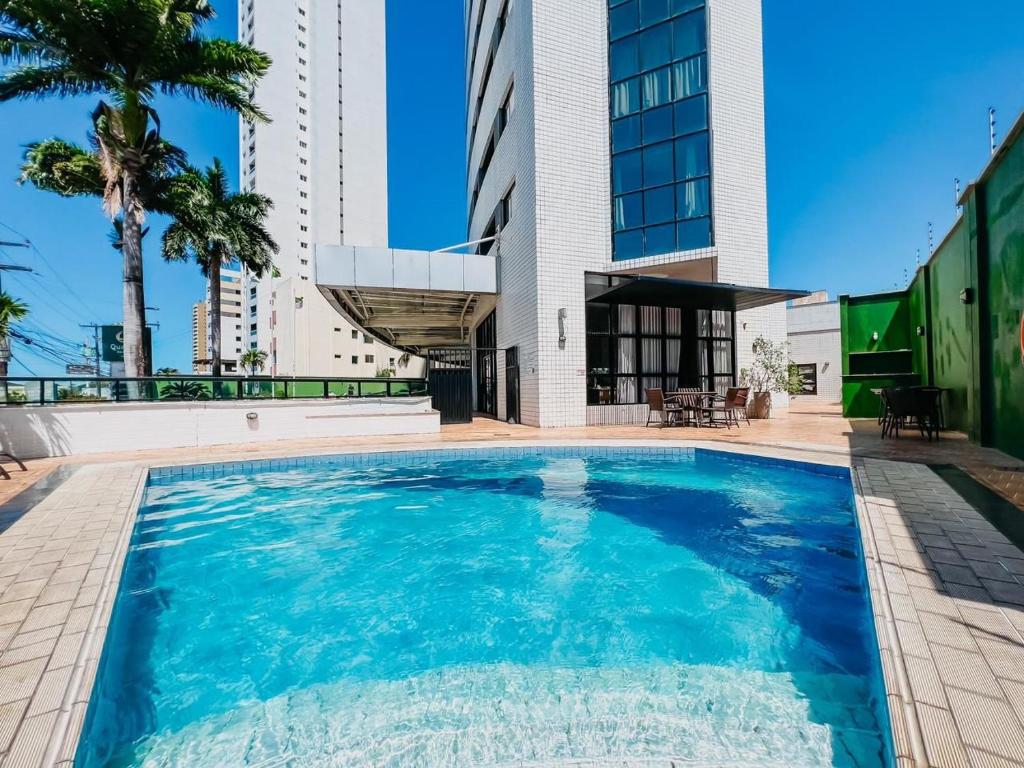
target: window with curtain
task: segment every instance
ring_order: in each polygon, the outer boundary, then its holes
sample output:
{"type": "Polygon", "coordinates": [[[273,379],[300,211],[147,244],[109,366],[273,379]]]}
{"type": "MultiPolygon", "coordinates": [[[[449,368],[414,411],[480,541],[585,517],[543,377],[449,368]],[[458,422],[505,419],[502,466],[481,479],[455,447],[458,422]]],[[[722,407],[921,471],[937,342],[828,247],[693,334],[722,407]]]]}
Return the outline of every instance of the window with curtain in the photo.
{"type": "Polygon", "coordinates": [[[609,305],[589,303],[587,313],[587,335],[588,403],[592,405],[646,403],[646,390],[653,388],[674,392],[684,386],[696,386],[697,372],[688,370],[688,354],[692,359],[694,350],[692,342],[686,342],[685,333],[693,334],[693,310],[689,310],[690,321],[685,320],[686,311],[678,308],[626,305],[609,305]]]}

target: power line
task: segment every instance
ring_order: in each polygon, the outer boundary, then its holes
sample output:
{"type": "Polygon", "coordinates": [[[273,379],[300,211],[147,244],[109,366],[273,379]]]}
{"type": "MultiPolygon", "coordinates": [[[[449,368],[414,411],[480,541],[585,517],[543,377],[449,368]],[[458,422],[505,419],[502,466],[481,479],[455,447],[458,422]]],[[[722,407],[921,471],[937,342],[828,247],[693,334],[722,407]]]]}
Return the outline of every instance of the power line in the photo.
{"type": "Polygon", "coordinates": [[[31,376],[36,377],[39,375],[36,372],[26,364],[20,360],[13,356],[12,355],[11,362],[16,363],[26,370],[31,376]]]}
{"type": "Polygon", "coordinates": [[[59,283],[63,286],[70,296],[74,298],[85,310],[87,315],[95,316],[97,313],[77,292],[63,277],[59,271],[55,269],[48,259],[32,241],[23,233],[15,229],[4,222],[0,221],[0,225],[24,240],[26,244],[32,251],[47,267],[59,283]]]}

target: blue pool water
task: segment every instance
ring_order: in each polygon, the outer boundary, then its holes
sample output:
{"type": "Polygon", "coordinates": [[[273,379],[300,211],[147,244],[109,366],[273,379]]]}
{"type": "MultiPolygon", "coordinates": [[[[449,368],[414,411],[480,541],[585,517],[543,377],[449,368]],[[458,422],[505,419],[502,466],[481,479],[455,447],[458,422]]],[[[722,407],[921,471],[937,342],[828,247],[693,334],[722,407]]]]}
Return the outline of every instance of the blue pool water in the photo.
{"type": "Polygon", "coordinates": [[[358,466],[336,464],[151,482],[138,520],[76,763],[85,767],[186,766],[190,768],[336,766],[529,766],[573,763],[666,765],[669,759],[700,766],[889,766],[885,707],[849,477],[703,451],[662,455],[607,451],[578,455],[557,451],[358,466]]]}

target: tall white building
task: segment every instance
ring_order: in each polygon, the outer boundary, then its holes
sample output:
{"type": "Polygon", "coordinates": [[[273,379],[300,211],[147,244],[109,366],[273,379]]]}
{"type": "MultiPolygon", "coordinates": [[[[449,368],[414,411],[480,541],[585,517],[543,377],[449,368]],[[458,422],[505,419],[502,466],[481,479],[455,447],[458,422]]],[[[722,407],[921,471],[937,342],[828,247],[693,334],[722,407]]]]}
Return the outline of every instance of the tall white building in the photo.
{"type": "MultiPolygon", "coordinates": [[[[240,123],[242,188],[270,196],[275,204],[267,226],[281,250],[275,261],[277,276],[245,280],[244,346],[268,352],[268,373],[286,376],[373,376],[402,353],[368,336],[337,314],[315,287],[314,244],[386,246],[388,237],[385,3],[381,0],[239,0],[239,37],[272,57],[273,66],[257,88],[255,100],[273,119],[269,124],[240,123]]],[[[397,375],[420,375],[421,366],[414,364],[415,370],[398,370],[397,375]]]]}
{"type": "MultiPolygon", "coordinates": [[[[784,293],[768,291],[768,266],[761,11],[761,0],[467,0],[468,170],[471,240],[500,232],[500,294],[494,302],[497,347],[519,347],[522,421],[544,427],[640,421],[646,419],[645,389],[693,386],[720,391],[739,380],[757,336],[785,341],[784,293]]],[[[474,322],[484,322],[488,308],[484,304],[474,322]]]]}

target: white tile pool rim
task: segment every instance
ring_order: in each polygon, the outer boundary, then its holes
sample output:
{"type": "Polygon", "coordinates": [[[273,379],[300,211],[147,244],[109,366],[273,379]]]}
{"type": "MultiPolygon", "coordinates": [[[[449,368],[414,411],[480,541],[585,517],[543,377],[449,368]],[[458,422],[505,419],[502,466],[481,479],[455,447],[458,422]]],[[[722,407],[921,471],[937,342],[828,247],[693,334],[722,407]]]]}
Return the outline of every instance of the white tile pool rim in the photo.
{"type": "Polygon", "coordinates": [[[71,768],[78,745],[98,671],[101,653],[120,584],[122,571],[146,488],[151,484],[316,466],[375,466],[398,463],[413,464],[446,459],[540,455],[574,457],[630,454],[652,456],[695,455],[696,451],[728,455],[772,466],[780,466],[851,479],[879,651],[889,650],[893,664],[882,664],[893,756],[900,766],[909,765],[924,768],[930,765],[925,750],[918,713],[907,673],[873,530],[858,475],[848,454],[823,452],[817,447],[809,449],[695,441],[593,440],[535,441],[456,442],[434,447],[333,450],[299,455],[194,464],[150,465],[138,475],[137,484],[91,620],[63,704],[45,750],[41,768],[71,768]]]}

